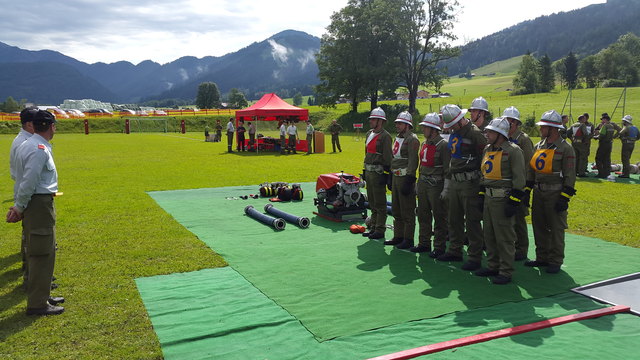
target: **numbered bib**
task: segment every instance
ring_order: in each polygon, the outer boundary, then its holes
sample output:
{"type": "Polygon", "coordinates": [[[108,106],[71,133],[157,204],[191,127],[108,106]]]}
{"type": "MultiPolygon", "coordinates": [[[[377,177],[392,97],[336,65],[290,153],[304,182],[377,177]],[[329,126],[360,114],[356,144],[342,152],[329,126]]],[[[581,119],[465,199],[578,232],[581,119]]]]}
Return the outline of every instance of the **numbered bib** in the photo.
{"type": "Polygon", "coordinates": [[[401,152],[400,150],[405,139],[406,138],[396,138],[394,144],[392,148],[392,154],[394,158],[401,158],[401,152]]]}
{"type": "Polygon", "coordinates": [[[555,151],[554,149],[537,149],[534,154],[530,161],[530,165],[536,172],[544,174],[552,174],[552,168],[555,151]]]}
{"type": "Polygon", "coordinates": [[[496,180],[502,180],[501,161],[502,163],[502,151],[487,151],[483,157],[482,166],[482,172],[485,179],[496,180]]]}
{"type": "Polygon", "coordinates": [[[423,144],[422,148],[421,148],[419,153],[420,159],[420,165],[424,167],[434,167],[435,163],[436,145],[423,144]]]}
{"type": "Polygon", "coordinates": [[[449,138],[448,144],[449,150],[450,148],[452,157],[457,158],[462,158],[462,153],[461,149],[462,143],[462,137],[458,134],[451,134],[449,138]]]}

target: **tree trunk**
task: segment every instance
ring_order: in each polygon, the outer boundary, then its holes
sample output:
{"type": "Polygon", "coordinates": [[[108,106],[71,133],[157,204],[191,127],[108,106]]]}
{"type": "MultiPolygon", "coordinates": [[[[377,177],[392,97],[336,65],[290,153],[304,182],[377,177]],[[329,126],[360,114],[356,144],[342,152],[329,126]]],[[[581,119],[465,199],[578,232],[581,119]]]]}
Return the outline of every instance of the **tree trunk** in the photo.
{"type": "Polygon", "coordinates": [[[377,91],[371,94],[371,110],[372,110],[378,107],[378,95],[377,91]]]}
{"type": "Polygon", "coordinates": [[[413,114],[416,110],[416,109],[417,87],[409,89],[409,107],[408,111],[413,114]]]}

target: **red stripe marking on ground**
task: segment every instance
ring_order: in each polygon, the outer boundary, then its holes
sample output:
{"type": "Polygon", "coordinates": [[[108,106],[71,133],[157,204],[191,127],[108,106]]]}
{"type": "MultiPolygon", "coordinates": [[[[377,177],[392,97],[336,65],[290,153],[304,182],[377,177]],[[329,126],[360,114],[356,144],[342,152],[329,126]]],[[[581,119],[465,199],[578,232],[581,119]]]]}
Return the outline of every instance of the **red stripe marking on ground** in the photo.
{"type": "Polygon", "coordinates": [[[629,312],[631,307],[623,305],[617,305],[611,307],[575,314],[559,317],[538,322],[485,333],[442,342],[415,348],[368,359],[371,360],[394,360],[409,359],[454,348],[487,341],[499,338],[510,336],[563,324],[571,322],[578,321],[624,312],[629,312]]]}

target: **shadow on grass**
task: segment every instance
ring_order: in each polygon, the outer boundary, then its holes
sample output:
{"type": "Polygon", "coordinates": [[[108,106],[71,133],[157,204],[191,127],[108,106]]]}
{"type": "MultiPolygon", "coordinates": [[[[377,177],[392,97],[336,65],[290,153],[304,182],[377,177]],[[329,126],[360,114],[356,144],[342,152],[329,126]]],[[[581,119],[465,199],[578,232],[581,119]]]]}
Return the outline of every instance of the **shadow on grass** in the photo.
{"type": "Polygon", "coordinates": [[[30,327],[33,322],[37,319],[37,317],[31,316],[26,316],[24,312],[20,311],[13,314],[0,320],[0,343],[4,342],[8,338],[15,334],[20,332],[26,328],[30,327]]]}
{"type": "Polygon", "coordinates": [[[0,269],[5,269],[9,267],[15,263],[21,260],[21,254],[19,253],[16,253],[0,258],[0,269]]]}

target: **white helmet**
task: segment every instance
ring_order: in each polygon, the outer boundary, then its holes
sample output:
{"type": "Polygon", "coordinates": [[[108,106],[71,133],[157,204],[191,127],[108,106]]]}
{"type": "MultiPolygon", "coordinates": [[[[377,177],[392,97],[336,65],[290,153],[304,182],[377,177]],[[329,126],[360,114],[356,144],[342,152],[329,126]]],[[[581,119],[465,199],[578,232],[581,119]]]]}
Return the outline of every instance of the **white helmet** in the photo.
{"type": "Polygon", "coordinates": [[[516,107],[512,106],[505,109],[502,115],[502,117],[505,117],[512,118],[520,122],[521,122],[520,117],[520,113],[516,107]]]}
{"type": "Polygon", "coordinates": [[[395,121],[397,123],[403,123],[407,124],[413,128],[412,120],[412,116],[408,111],[404,111],[399,114],[398,115],[395,121]]]}
{"type": "Polygon", "coordinates": [[[542,115],[541,120],[540,122],[536,123],[536,125],[541,126],[549,126],[564,129],[564,127],[562,124],[562,119],[559,113],[558,113],[554,110],[549,110],[542,115]]]}
{"type": "Polygon", "coordinates": [[[377,107],[371,111],[371,113],[369,117],[370,119],[373,118],[379,119],[386,120],[386,115],[384,111],[381,107],[377,107]]]}
{"type": "Polygon", "coordinates": [[[482,97],[478,97],[472,101],[471,107],[469,107],[469,110],[482,110],[488,112],[488,104],[486,100],[482,97]]]}
{"type": "Polygon", "coordinates": [[[632,116],[628,115],[625,115],[622,120],[624,122],[628,122],[626,123],[632,124],[632,116]]]}
{"type": "Polygon", "coordinates": [[[441,108],[441,112],[444,124],[444,128],[446,129],[450,128],[460,121],[464,116],[467,112],[467,109],[461,109],[456,105],[451,104],[447,104],[441,108]]]}
{"type": "Polygon", "coordinates": [[[502,117],[491,120],[490,122],[485,128],[485,130],[489,130],[494,131],[504,136],[508,139],[509,137],[508,133],[510,128],[510,125],[507,119],[503,117],[502,117]]]}
{"type": "Polygon", "coordinates": [[[435,113],[429,113],[424,117],[423,121],[419,123],[419,125],[434,128],[440,131],[442,130],[442,121],[439,115],[440,114],[433,112],[435,113]]]}

